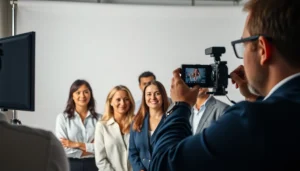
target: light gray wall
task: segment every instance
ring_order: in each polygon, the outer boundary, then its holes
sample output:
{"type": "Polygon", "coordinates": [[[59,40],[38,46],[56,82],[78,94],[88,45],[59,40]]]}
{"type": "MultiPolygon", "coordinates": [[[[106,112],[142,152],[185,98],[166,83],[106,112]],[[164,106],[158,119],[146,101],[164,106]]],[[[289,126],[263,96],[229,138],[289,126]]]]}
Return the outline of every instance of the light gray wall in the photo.
{"type": "MultiPolygon", "coordinates": [[[[234,55],[230,41],[240,38],[246,15],[242,11],[241,7],[219,7],[161,6],[129,5],[99,4],[60,2],[43,2],[27,3],[23,1],[23,7],[19,1],[17,33],[36,31],[36,63],[35,100],[36,110],[32,112],[19,111],[19,117],[24,124],[54,131],[56,116],[64,110],[70,85],[76,78],[83,78],[89,81],[94,91],[98,112],[103,112],[106,97],[111,88],[116,85],[121,84],[128,86],[136,100],[141,99],[141,93],[138,86],[137,75],[146,70],[154,71],[158,80],[163,83],[169,94],[172,75],[172,71],[184,64],[213,64],[213,59],[204,53],[205,48],[213,46],[226,46],[226,54],[222,55],[222,60],[228,61],[229,72],[242,63],[242,60],[238,60],[234,55]]],[[[239,91],[230,84],[228,85],[229,97],[238,102],[242,98],[239,91]]],[[[228,104],[228,100],[224,97],[217,97],[228,104]]]]}

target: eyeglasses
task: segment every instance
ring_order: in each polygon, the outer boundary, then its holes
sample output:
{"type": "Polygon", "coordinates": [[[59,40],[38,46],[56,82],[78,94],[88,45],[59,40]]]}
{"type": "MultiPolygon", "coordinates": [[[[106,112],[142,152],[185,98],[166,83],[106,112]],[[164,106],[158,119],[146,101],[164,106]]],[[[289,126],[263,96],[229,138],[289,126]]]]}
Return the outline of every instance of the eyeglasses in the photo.
{"type": "Polygon", "coordinates": [[[253,35],[255,36],[245,37],[247,38],[242,38],[238,40],[232,41],[231,43],[233,47],[234,51],[235,54],[237,58],[242,59],[243,59],[243,57],[245,49],[244,43],[247,42],[251,41],[255,41],[261,36],[263,36],[269,40],[271,40],[271,38],[267,36],[263,35],[253,35]]]}

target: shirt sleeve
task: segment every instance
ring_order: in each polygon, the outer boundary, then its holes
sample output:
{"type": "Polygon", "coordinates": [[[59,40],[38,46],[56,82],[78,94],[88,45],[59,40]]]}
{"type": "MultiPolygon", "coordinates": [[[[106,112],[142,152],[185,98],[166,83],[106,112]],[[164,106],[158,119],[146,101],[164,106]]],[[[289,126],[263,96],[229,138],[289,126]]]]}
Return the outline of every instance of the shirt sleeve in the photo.
{"type": "MultiPolygon", "coordinates": [[[[69,139],[68,134],[67,136],[66,124],[66,120],[63,114],[59,114],[57,117],[56,122],[56,135],[58,139],[64,138],[65,139],[69,139]]],[[[76,158],[80,158],[83,152],[79,149],[69,148],[64,147],[64,150],[67,156],[70,157],[76,158]]]]}
{"type": "Polygon", "coordinates": [[[85,143],[86,148],[86,152],[93,153],[93,155],[95,151],[94,150],[94,144],[92,143],[85,143]]]}
{"type": "Polygon", "coordinates": [[[107,158],[107,155],[104,142],[103,129],[102,123],[98,122],[96,126],[95,135],[95,161],[97,166],[99,170],[106,171],[115,171],[111,164],[107,158]]]}

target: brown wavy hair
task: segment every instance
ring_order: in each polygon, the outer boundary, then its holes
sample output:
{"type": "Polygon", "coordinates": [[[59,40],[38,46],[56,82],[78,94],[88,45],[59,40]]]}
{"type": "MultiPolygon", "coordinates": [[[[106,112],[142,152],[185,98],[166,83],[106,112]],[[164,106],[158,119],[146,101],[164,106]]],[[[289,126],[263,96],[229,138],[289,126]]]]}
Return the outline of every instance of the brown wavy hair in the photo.
{"type": "Polygon", "coordinates": [[[140,132],[143,125],[143,124],[146,114],[147,113],[149,112],[149,108],[146,103],[145,97],[146,89],[148,86],[153,85],[157,86],[158,89],[162,96],[163,103],[162,104],[162,109],[164,114],[167,110],[170,104],[169,103],[168,97],[165,89],[163,85],[158,81],[154,80],[150,82],[144,87],[141,105],[138,111],[136,116],[135,117],[133,125],[133,130],[136,131],[140,132]]]}
{"type": "Polygon", "coordinates": [[[77,91],[82,85],[85,85],[89,90],[91,94],[91,96],[90,100],[88,104],[88,109],[93,117],[93,118],[98,119],[97,116],[97,114],[95,110],[95,100],[94,98],[92,89],[89,83],[85,80],[77,79],[72,84],[70,88],[69,94],[66,107],[64,111],[68,116],[68,118],[70,118],[74,117],[74,114],[76,106],[74,101],[73,98],[73,93],[77,91]]]}
{"type": "Polygon", "coordinates": [[[135,105],[133,97],[130,91],[126,86],[122,85],[117,85],[119,86],[115,86],[109,93],[106,99],[105,107],[105,111],[103,116],[101,120],[102,122],[106,122],[111,118],[113,117],[114,113],[113,106],[112,108],[111,103],[112,99],[117,91],[125,91],[127,94],[129,98],[131,104],[126,116],[125,121],[125,123],[123,128],[121,131],[124,133],[129,133],[130,131],[130,125],[133,120],[134,116],[134,113],[135,105]]]}

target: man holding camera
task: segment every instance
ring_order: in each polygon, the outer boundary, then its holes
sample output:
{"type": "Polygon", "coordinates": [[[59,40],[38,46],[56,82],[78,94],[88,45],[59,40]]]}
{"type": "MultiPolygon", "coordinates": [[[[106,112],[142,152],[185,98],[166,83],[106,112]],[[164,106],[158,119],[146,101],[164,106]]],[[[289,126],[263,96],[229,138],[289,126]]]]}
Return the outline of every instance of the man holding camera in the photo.
{"type": "Polygon", "coordinates": [[[171,88],[171,96],[175,104],[168,112],[165,122],[160,127],[154,141],[153,156],[150,166],[151,171],[166,170],[199,170],[203,171],[210,170],[256,170],[299,170],[300,138],[300,114],[299,110],[300,102],[300,57],[299,53],[300,27],[300,0],[249,0],[244,8],[249,14],[246,21],[244,31],[241,39],[232,42],[237,57],[244,59],[244,66],[239,67],[231,73],[232,80],[239,88],[246,101],[241,102],[229,108],[218,121],[199,134],[192,136],[189,120],[191,107],[195,104],[198,89],[198,85],[190,89],[183,81],[180,76],[180,69],[174,70],[171,88]],[[265,98],[257,101],[257,96],[250,92],[248,87],[265,98]],[[243,47],[245,52],[238,51],[237,47],[243,47]]]}

